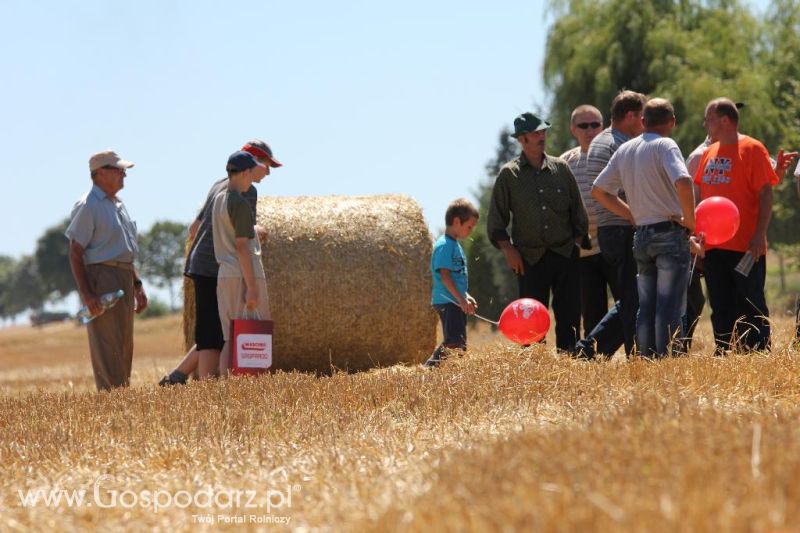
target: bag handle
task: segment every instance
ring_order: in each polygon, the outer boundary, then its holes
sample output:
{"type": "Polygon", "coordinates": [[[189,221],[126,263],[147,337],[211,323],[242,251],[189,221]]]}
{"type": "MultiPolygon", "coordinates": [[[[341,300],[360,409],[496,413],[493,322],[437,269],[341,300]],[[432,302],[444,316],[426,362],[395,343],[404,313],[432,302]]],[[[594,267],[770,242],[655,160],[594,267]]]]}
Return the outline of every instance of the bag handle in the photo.
{"type": "Polygon", "coordinates": [[[241,314],[242,319],[247,320],[262,320],[258,309],[254,309],[251,311],[248,310],[246,305],[245,305],[241,314]]]}

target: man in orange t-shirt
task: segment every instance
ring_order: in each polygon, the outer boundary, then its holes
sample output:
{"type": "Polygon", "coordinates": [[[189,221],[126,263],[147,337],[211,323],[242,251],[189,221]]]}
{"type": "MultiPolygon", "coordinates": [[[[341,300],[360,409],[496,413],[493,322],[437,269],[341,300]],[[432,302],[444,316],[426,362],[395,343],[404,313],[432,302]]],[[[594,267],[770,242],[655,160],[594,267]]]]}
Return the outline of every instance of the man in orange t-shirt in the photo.
{"type": "Polygon", "coordinates": [[[780,181],[772,167],[768,152],[762,143],[738,132],[738,111],[735,104],[727,98],[717,98],[706,106],[704,124],[711,138],[719,140],[705,150],[694,177],[701,200],[714,196],[727,197],[739,208],[740,226],[733,238],[721,244],[707,247],[704,266],[716,346],[719,353],[727,349],[765,350],[770,348],[770,328],[764,290],[766,269],[767,229],[771,215],[773,198],[772,187],[780,181]],[[748,252],[755,261],[749,273],[745,275],[735,269],[748,252]]]}

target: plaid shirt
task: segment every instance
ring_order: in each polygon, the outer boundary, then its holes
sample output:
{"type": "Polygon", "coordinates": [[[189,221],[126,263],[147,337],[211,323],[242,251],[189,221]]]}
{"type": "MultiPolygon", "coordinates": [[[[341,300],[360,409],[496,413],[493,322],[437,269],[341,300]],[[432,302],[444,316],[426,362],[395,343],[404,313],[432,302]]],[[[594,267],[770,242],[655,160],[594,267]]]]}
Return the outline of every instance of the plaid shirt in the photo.
{"type": "Polygon", "coordinates": [[[575,239],[588,234],[588,219],[574,175],[565,161],[545,154],[541,170],[531,166],[526,155],[522,154],[502,167],[497,176],[491,198],[487,220],[487,232],[493,245],[497,247],[499,241],[510,240],[506,228],[512,223],[511,240],[527,263],[535,265],[548,249],[570,258],[575,250],[575,239]]]}

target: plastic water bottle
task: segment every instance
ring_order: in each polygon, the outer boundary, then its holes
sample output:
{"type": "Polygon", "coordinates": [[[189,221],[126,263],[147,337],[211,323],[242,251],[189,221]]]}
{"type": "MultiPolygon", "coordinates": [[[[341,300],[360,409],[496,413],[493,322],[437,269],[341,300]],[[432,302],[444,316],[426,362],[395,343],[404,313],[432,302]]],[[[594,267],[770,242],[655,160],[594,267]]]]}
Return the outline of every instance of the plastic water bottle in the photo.
{"type": "Polygon", "coordinates": [[[124,290],[120,289],[119,290],[106,293],[100,296],[100,303],[102,307],[102,311],[96,315],[92,315],[86,306],[81,307],[77,315],[77,317],[82,325],[86,325],[106,310],[114,306],[124,295],[124,290]]]}
{"type": "Polygon", "coordinates": [[[755,263],[755,259],[753,255],[750,251],[747,251],[742,257],[737,265],[734,270],[738,273],[745,277],[748,277],[755,263]]]}

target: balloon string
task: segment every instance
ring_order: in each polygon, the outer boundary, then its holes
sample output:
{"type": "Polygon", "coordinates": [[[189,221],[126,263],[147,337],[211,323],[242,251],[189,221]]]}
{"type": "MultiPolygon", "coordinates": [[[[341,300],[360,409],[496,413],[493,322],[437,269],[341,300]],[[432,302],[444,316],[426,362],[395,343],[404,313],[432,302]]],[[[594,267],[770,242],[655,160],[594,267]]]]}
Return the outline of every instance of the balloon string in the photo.
{"type": "MultiPolygon", "coordinates": [[[[499,326],[499,322],[493,321],[489,319],[477,314],[478,313],[474,313],[472,316],[492,324],[495,325],[499,326]]],[[[456,305],[460,305],[457,302],[448,296],[447,295],[443,295],[445,299],[456,305]]]]}
{"type": "Polygon", "coordinates": [[[689,283],[691,283],[695,269],[698,255],[694,255],[691,268],[689,274],[689,283]]]}
{"type": "MultiPolygon", "coordinates": [[[[697,261],[698,255],[694,255],[689,275],[689,283],[691,283],[695,269],[697,261]]],[[[699,242],[701,246],[701,248],[704,243],[705,234],[702,231],[699,235],[699,242]]]]}

